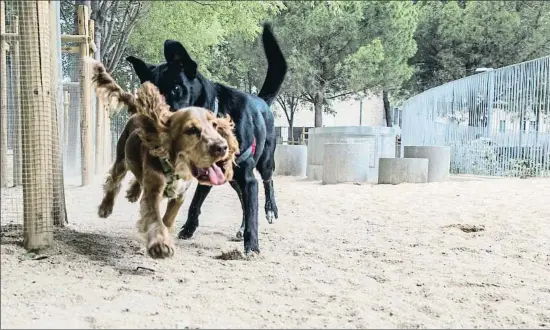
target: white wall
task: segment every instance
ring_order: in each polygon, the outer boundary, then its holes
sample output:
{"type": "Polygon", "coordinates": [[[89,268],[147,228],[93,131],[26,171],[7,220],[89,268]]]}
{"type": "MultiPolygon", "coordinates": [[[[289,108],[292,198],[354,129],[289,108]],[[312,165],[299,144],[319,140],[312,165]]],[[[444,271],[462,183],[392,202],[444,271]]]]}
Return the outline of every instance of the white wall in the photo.
{"type": "MultiPolygon", "coordinates": [[[[336,115],[327,114],[323,114],[323,126],[359,126],[360,122],[359,118],[360,112],[360,101],[351,99],[343,101],[333,101],[333,107],[336,111],[336,115]]],[[[378,94],[364,99],[363,101],[362,126],[386,126],[382,95],[378,94]]],[[[294,127],[310,127],[314,126],[314,118],[313,105],[307,107],[299,110],[295,115],[294,122],[294,127]]],[[[288,122],[283,111],[276,101],[272,107],[279,115],[276,119],[275,126],[288,127],[288,122]]]]}

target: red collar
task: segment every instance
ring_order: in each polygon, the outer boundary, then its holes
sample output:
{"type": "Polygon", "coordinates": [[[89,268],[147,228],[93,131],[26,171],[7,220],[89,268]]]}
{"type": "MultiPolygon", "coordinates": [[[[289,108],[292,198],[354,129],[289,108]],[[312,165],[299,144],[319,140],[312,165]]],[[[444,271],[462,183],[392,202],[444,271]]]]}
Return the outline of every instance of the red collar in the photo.
{"type": "Polygon", "coordinates": [[[256,140],[255,137],[251,146],[252,150],[251,150],[252,152],[253,157],[255,155],[256,147],[256,140]]]}

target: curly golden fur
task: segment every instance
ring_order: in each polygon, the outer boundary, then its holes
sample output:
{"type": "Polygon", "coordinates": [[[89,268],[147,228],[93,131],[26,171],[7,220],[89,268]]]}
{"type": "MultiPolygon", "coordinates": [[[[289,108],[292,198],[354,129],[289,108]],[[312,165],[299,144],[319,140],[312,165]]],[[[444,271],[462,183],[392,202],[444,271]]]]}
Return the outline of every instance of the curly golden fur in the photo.
{"type": "Polygon", "coordinates": [[[234,124],[230,118],[217,118],[205,108],[190,107],[171,113],[163,97],[154,85],[147,82],[142,85],[135,96],[123,91],[106,71],[100,62],[93,61],[93,80],[99,96],[109,100],[111,104],[119,108],[121,103],[134,113],[128,121],[117,146],[117,157],[108,174],[104,187],[104,197],[98,211],[99,217],[108,217],[112,212],[114,201],[120,189],[121,182],[129,169],[135,176],[127,192],[128,201],[134,202],[138,200],[141,194],[139,229],[146,237],[148,254],[154,258],[163,258],[172,256],[174,252],[173,244],[169,231],[173,228],[176,216],[183,202],[184,194],[194,177],[203,184],[219,184],[232,180],[234,163],[239,147],[233,132],[234,124]],[[165,214],[161,219],[159,204],[164,197],[170,198],[165,214]],[[175,192],[172,196],[167,194],[168,189],[175,192]]]}

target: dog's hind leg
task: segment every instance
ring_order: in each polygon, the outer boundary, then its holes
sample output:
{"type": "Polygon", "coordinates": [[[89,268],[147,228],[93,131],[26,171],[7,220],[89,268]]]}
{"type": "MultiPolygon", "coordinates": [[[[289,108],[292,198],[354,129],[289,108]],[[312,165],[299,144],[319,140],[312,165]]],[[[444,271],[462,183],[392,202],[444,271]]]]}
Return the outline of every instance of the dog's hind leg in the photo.
{"type": "Polygon", "coordinates": [[[190,206],[189,208],[187,221],[186,222],[180,231],[178,235],[179,239],[188,239],[192,237],[195,231],[199,224],[198,218],[200,214],[200,210],[203,203],[207,196],[211,190],[212,186],[198,184],[190,206]]]}
{"type": "Polygon", "coordinates": [[[142,191],[140,182],[135,178],[134,177],[130,183],[130,187],[127,189],[126,194],[126,198],[127,198],[129,202],[133,203],[137,201],[137,199],[138,201],[142,191]]]}
{"type": "Polygon", "coordinates": [[[242,240],[243,238],[245,226],[245,220],[244,213],[245,209],[243,199],[242,192],[239,186],[236,181],[230,181],[230,184],[235,191],[236,191],[240,201],[243,212],[242,222],[240,227],[237,233],[236,232],[236,237],[238,240],[242,240]]]}
{"type": "Polygon", "coordinates": [[[103,187],[104,191],[104,196],[98,210],[98,215],[102,218],[106,218],[112,214],[113,209],[115,200],[120,190],[121,186],[121,182],[125,176],[127,172],[126,165],[124,159],[114,163],[109,171],[103,187]]]}
{"type": "Polygon", "coordinates": [[[267,139],[265,148],[263,152],[256,165],[256,168],[262,177],[265,195],[265,212],[268,223],[273,223],[274,219],[278,219],[278,209],[276,204],[274,191],[273,182],[272,178],[275,166],[274,159],[275,143],[267,139]]]}
{"type": "Polygon", "coordinates": [[[125,176],[128,170],[125,161],[125,151],[126,143],[133,126],[131,120],[128,120],[124,129],[117,142],[116,151],[116,159],[109,171],[103,187],[104,191],[104,196],[98,210],[99,217],[106,218],[112,213],[115,200],[121,188],[121,182],[125,176]]]}

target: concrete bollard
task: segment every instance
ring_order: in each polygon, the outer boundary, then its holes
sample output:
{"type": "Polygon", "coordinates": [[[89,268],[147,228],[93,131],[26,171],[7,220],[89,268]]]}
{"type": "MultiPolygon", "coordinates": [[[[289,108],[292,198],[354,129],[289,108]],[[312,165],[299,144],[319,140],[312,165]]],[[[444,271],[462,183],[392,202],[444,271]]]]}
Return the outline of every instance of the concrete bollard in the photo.
{"type": "Polygon", "coordinates": [[[428,178],[427,182],[443,182],[449,180],[450,164],[450,147],[444,146],[404,146],[404,158],[425,158],[429,160],[428,169],[428,178]]]}
{"type": "Polygon", "coordinates": [[[280,144],[276,146],[275,153],[275,175],[297,176],[304,177],[306,176],[307,162],[307,146],[303,145],[286,145],[280,144]]]}
{"type": "Polygon", "coordinates": [[[306,174],[308,179],[311,180],[322,180],[323,166],[321,165],[309,165],[308,163],[306,174]]]}
{"type": "Polygon", "coordinates": [[[307,178],[311,180],[322,180],[324,162],[324,143],[372,143],[374,150],[372,157],[369,159],[370,171],[368,178],[370,183],[378,183],[378,159],[381,157],[388,158],[395,157],[395,139],[401,130],[395,128],[370,126],[344,126],[340,127],[322,127],[312,128],[308,130],[308,145],[307,178]]]}
{"type": "Polygon", "coordinates": [[[370,162],[375,151],[372,143],[324,143],[324,155],[322,180],[323,184],[333,184],[347,182],[367,182],[369,178],[370,162]]]}
{"type": "Polygon", "coordinates": [[[426,183],[428,178],[428,174],[429,160],[421,158],[380,158],[379,163],[379,169],[378,184],[420,183],[426,183]]]}

